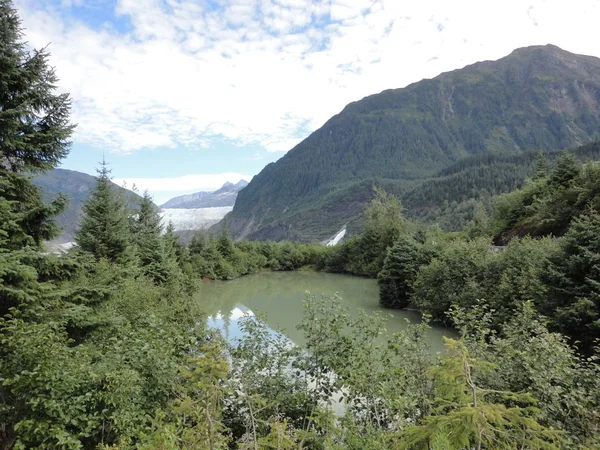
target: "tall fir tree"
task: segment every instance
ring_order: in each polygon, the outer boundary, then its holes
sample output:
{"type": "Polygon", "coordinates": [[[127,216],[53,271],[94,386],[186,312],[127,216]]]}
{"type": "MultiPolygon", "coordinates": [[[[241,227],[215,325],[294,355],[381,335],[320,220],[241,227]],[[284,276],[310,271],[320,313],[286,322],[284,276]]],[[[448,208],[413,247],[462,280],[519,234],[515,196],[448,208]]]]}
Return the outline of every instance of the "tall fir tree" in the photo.
{"type": "Polygon", "coordinates": [[[223,227],[216,244],[218,252],[226,259],[229,260],[233,257],[234,253],[234,246],[226,223],[223,227]]]}
{"type": "Polygon", "coordinates": [[[32,355],[35,340],[39,338],[45,353],[50,348],[58,327],[41,323],[51,310],[56,315],[57,284],[64,277],[69,277],[69,271],[65,270],[70,258],[55,258],[40,252],[43,241],[54,237],[58,230],[51,218],[64,207],[65,199],[59,198],[50,204],[44,204],[40,190],[30,180],[30,173],[54,168],[69,151],[69,139],[74,127],[69,123],[70,103],[68,94],[57,94],[55,87],[57,79],[53,68],[48,65],[48,53],[44,50],[28,50],[24,42],[20,19],[9,0],[0,0],[0,343],[0,444],[2,448],[18,447],[17,423],[23,424],[31,409],[35,409],[28,384],[20,381],[38,376],[42,362],[33,356],[33,364],[27,365],[27,354],[32,355]]]}
{"type": "Polygon", "coordinates": [[[139,204],[139,209],[132,219],[132,237],[135,244],[139,263],[143,273],[151,278],[158,283],[165,283],[176,267],[176,261],[175,256],[168,255],[165,247],[167,242],[162,236],[163,229],[159,212],[150,195],[146,190],[141,198],[139,204]]]}
{"type": "Polygon", "coordinates": [[[83,207],[83,215],[80,228],[76,233],[76,243],[83,251],[91,253],[98,259],[105,259],[112,262],[128,263],[133,257],[133,251],[129,227],[128,213],[123,196],[113,188],[107,163],[103,160],[98,171],[97,183],[91,195],[83,207]]]}
{"type": "Polygon", "coordinates": [[[580,173],[580,164],[576,159],[573,154],[569,152],[565,152],[558,160],[556,166],[551,173],[549,182],[552,187],[557,188],[565,188],[569,187],[580,173]]]}
{"type": "Polygon", "coordinates": [[[533,180],[539,180],[544,178],[548,176],[547,161],[546,155],[540,151],[537,155],[535,163],[534,173],[532,177],[533,180]]]}
{"type": "Polygon", "coordinates": [[[54,68],[48,65],[49,54],[45,49],[28,51],[22,39],[23,35],[20,20],[10,0],[0,0],[0,137],[0,150],[1,154],[0,165],[5,170],[16,172],[49,169],[55,167],[58,162],[69,153],[69,139],[74,127],[69,122],[70,107],[71,103],[68,94],[55,94],[57,79],[54,68]]]}
{"type": "Polygon", "coordinates": [[[0,313],[5,313],[10,308],[32,303],[41,289],[38,272],[43,259],[39,254],[43,241],[53,238],[59,230],[51,219],[65,207],[65,199],[61,197],[49,204],[44,204],[41,192],[30,180],[30,173],[53,168],[69,151],[69,139],[74,127],[69,123],[70,103],[68,94],[55,94],[56,75],[53,68],[48,65],[48,53],[44,50],[28,51],[22,39],[23,35],[20,20],[10,1],[0,0],[0,260],[0,295],[3,299],[0,313]]]}

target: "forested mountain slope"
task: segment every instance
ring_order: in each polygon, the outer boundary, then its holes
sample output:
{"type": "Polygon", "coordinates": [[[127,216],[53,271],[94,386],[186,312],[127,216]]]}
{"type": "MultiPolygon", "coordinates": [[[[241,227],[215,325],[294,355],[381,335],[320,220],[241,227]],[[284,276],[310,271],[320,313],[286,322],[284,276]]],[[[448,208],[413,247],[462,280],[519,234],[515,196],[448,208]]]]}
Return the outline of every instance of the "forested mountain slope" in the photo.
{"type": "MultiPolygon", "coordinates": [[[[61,193],[67,198],[68,202],[64,211],[56,217],[56,223],[62,230],[59,236],[52,241],[55,243],[62,243],[73,241],[75,231],[79,225],[82,205],[89,196],[96,183],[96,177],[77,171],[62,169],[55,169],[36,175],[33,179],[34,184],[42,188],[45,201],[49,201],[55,198],[61,193]]],[[[133,192],[123,188],[113,183],[114,190],[122,191],[129,203],[136,204],[139,202],[139,196],[133,192]]]]}
{"type": "MultiPolygon", "coordinates": [[[[406,211],[411,218],[430,223],[438,223],[443,228],[450,231],[457,231],[465,227],[477,212],[492,213],[493,197],[522,187],[526,179],[534,173],[539,151],[527,151],[520,154],[511,154],[492,152],[475,155],[457,162],[439,172],[433,177],[426,179],[410,190],[398,194],[406,211]]],[[[600,160],[600,141],[596,141],[570,150],[575,158],[582,162],[600,160]]],[[[547,169],[552,168],[564,152],[560,150],[543,151],[547,169]]]]}
{"type": "Polygon", "coordinates": [[[371,184],[392,184],[395,192],[401,194],[462,159],[490,152],[516,155],[528,151],[562,149],[583,144],[600,137],[600,59],[568,53],[554,45],[520,48],[501,60],[482,62],[398,89],[387,90],[350,104],[278,161],[265,167],[239,195],[233,211],[227,217],[227,225],[235,237],[311,240],[321,239],[357,217],[371,197],[371,184]]]}

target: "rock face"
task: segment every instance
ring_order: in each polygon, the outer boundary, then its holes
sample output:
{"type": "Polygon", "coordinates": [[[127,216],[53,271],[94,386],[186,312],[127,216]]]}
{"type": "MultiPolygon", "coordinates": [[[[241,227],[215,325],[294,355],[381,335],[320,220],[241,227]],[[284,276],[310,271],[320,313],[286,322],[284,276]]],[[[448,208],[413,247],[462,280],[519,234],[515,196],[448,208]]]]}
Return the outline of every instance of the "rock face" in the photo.
{"type": "Polygon", "coordinates": [[[584,144],[600,137],[600,58],[572,54],[552,45],[521,48],[497,61],[485,61],[398,89],[387,90],[350,104],[278,161],[265,167],[239,195],[233,210],[227,217],[227,224],[235,238],[319,241],[333,234],[345,223],[352,229],[371,196],[371,185],[378,184],[400,193],[412,189],[452,165],[469,158],[488,153],[515,155],[530,151],[562,149],[584,144]]]}
{"type": "MultiPolygon", "coordinates": [[[[56,221],[63,231],[59,236],[52,241],[51,248],[57,245],[68,243],[74,240],[75,232],[79,225],[82,206],[89,196],[96,183],[96,178],[88,174],[76,171],[61,169],[54,169],[42,174],[35,176],[32,181],[42,189],[46,201],[53,200],[60,192],[67,197],[68,203],[64,212],[57,216],[56,221]]],[[[139,196],[133,192],[113,184],[114,189],[122,191],[126,199],[132,206],[138,204],[139,196]]]]}
{"type": "Polygon", "coordinates": [[[160,208],[167,209],[191,209],[204,208],[227,207],[233,207],[239,191],[248,185],[248,181],[241,180],[235,184],[227,182],[218,190],[213,192],[199,192],[192,194],[175,197],[163,204],[160,208]]]}

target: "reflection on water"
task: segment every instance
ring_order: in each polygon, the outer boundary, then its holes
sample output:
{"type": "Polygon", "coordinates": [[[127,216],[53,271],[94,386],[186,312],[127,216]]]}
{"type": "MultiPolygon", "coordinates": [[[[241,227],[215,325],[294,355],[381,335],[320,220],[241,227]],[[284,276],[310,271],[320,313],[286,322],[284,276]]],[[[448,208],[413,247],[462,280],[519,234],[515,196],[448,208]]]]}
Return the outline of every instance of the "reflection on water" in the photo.
{"type": "MultiPolygon", "coordinates": [[[[209,316],[209,325],[222,329],[227,339],[232,340],[240,336],[239,319],[245,315],[259,315],[270,328],[282,330],[294,343],[302,345],[304,341],[302,333],[295,329],[302,317],[305,291],[330,297],[337,293],[341,296],[343,305],[347,307],[350,314],[357,314],[360,309],[370,313],[378,311],[391,316],[387,323],[386,328],[389,335],[399,331],[406,327],[406,318],[414,323],[420,321],[420,313],[407,311],[387,310],[380,308],[378,302],[378,287],[375,280],[336,274],[304,271],[295,272],[266,272],[223,282],[212,282],[205,285],[197,295],[197,299],[209,316]]],[[[429,342],[435,352],[443,349],[442,336],[455,337],[454,331],[443,327],[433,327],[429,333],[429,342]]]]}

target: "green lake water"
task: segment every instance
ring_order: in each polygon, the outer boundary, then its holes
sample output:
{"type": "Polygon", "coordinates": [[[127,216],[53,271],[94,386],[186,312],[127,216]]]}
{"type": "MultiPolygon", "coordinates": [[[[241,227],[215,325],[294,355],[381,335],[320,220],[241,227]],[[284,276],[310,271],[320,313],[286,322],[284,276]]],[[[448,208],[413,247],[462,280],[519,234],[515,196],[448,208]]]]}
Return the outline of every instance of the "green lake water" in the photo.
{"type": "MultiPolygon", "coordinates": [[[[291,341],[299,345],[303,344],[302,333],[295,328],[302,318],[304,297],[306,290],[318,296],[324,295],[330,297],[337,293],[341,296],[343,305],[348,308],[350,314],[358,314],[360,309],[370,313],[377,311],[390,316],[387,322],[386,331],[390,335],[407,327],[406,318],[415,323],[420,322],[420,314],[416,312],[382,309],[378,303],[378,288],[376,280],[350,276],[309,271],[297,271],[293,272],[264,272],[228,281],[206,283],[196,297],[209,317],[209,324],[221,329],[227,338],[231,340],[240,335],[238,323],[243,314],[259,315],[271,329],[281,330],[291,341]]],[[[455,337],[456,333],[450,329],[439,326],[433,326],[428,333],[428,339],[433,351],[443,350],[442,336],[455,337]]]]}

